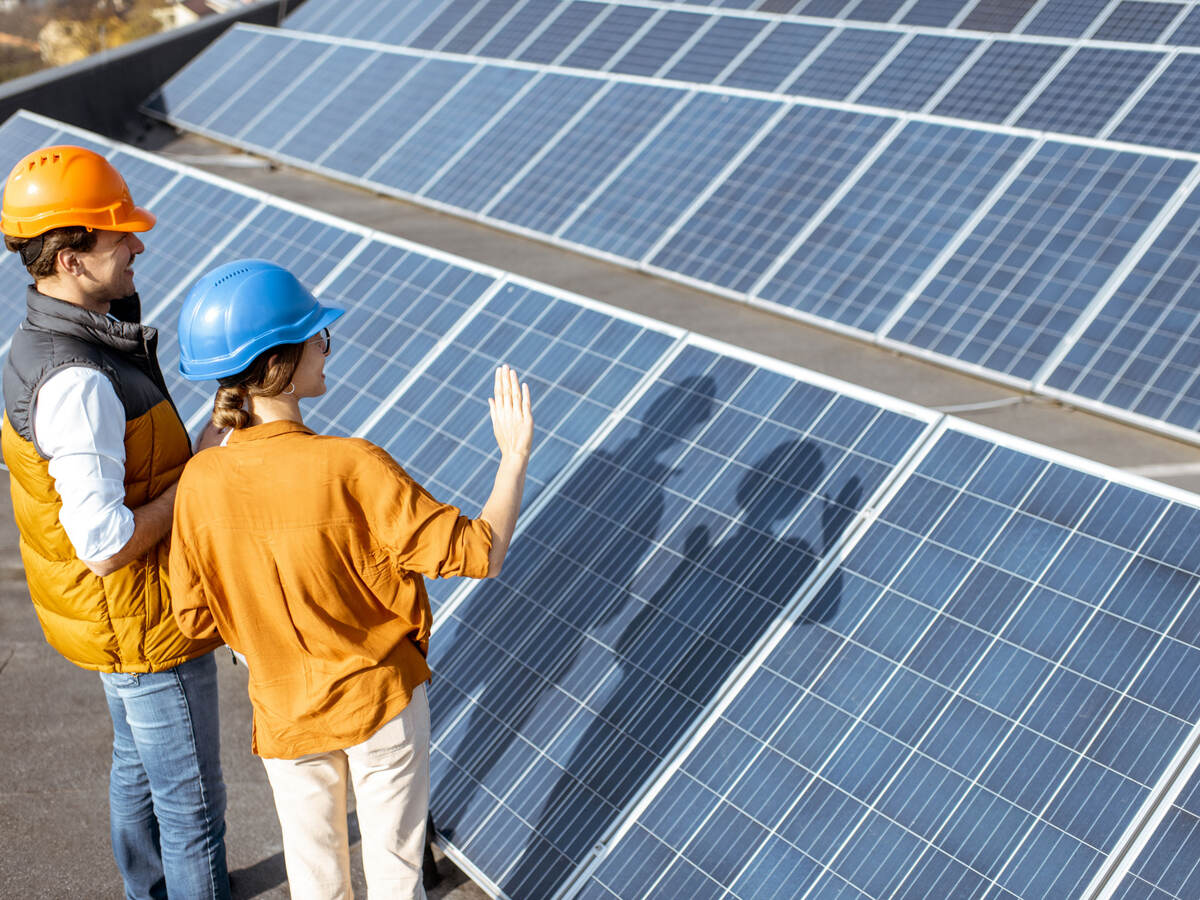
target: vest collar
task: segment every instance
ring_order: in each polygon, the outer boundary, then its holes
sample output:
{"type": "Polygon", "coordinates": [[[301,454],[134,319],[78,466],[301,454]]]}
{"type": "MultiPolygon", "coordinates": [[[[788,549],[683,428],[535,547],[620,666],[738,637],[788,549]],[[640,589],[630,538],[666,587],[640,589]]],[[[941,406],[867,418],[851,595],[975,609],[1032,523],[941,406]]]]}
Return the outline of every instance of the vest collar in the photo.
{"type": "Polygon", "coordinates": [[[136,293],[112,302],[111,309],[116,319],[43,294],[30,284],[27,289],[27,322],[35,328],[75,337],[106,346],[124,353],[145,353],[147,344],[154,345],[158,330],[140,324],[140,299],[136,293]]]}

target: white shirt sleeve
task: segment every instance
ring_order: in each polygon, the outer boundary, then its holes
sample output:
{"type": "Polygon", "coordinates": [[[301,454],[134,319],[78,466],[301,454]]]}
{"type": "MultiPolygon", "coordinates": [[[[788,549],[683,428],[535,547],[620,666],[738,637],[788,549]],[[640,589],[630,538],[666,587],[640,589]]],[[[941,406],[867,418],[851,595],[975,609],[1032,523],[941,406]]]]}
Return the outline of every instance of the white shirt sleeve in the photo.
{"type": "Polygon", "coordinates": [[[125,505],[125,411],[109,379],[99,371],[86,366],[72,366],[55,373],[43,383],[35,397],[34,432],[40,449],[49,459],[49,473],[62,500],[59,519],[80,560],[105,561],[123,548],[134,532],[133,512],[125,505]]]}

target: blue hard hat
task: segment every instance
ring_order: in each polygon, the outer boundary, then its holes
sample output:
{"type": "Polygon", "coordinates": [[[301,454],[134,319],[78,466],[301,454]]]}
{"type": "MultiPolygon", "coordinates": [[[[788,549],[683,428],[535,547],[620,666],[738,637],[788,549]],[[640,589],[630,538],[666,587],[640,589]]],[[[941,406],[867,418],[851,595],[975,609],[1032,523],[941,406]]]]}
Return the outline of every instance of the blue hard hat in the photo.
{"type": "Polygon", "coordinates": [[[344,310],[321,305],[296,277],[279,265],[264,260],[248,259],[225,264],[204,275],[187,294],[179,319],[180,371],[187,380],[198,381],[234,375],[246,369],[262,352],[278,345],[303,342],[343,315],[344,310]]]}

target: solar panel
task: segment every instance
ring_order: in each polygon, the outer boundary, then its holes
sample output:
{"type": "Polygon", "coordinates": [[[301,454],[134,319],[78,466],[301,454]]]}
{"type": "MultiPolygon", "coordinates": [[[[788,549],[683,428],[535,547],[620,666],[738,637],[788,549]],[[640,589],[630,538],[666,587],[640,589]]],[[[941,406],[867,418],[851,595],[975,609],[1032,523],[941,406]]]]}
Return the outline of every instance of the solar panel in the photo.
{"type": "Polygon", "coordinates": [[[791,94],[832,99],[845,99],[863,78],[877,65],[900,37],[895,33],[875,30],[847,28],[843,31],[812,60],[795,79],[786,83],[782,88],[791,94]]]}
{"type": "Polygon", "coordinates": [[[693,344],[676,357],[596,445],[565,474],[553,500],[528,519],[499,579],[478,585],[440,621],[435,637],[434,815],[449,840],[510,897],[548,897],[565,881],[776,617],[822,556],[926,427],[922,420],[693,344]],[[723,598],[737,596],[736,615],[723,598]]]}
{"type": "Polygon", "coordinates": [[[761,41],[720,83],[730,87],[768,91],[776,91],[785,83],[796,69],[830,33],[830,29],[818,26],[792,23],[780,23],[768,33],[761,41]]]}
{"type": "Polygon", "coordinates": [[[386,53],[373,58],[365,51],[353,51],[370,64],[359,75],[338,88],[329,90],[327,101],[314,108],[312,117],[290,133],[277,134],[271,146],[277,152],[308,163],[324,162],[332,167],[349,166],[349,153],[356,159],[354,167],[364,171],[368,166],[369,155],[364,151],[360,141],[374,135],[385,136],[387,129],[365,131],[344,149],[339,148],[344,139],[361,119],[370,120],[378,106],[404,85],[407,76],[417,68],[422,60],[386,53]]]}
{"type": "Polygon", "coordinates": [[[462,157],[425,190],[432,199],[466,209],[482,209],[564,128],[606,85],[601,80],[548,74],[536,83],[497,124],[480,135],[462,157]]]}
{"type": "Polygon", "coordinates": [[[889,22],[901,8],[907,4],[907,0],[860,0],[845,12],[846,18],[864,21],[889,22]]]}
{"type": "Polygon", "coordinates": [[[473,18],[477,8],[485,4],[481,0],[449,0],[443,4],[441,9],[426,22],[424,28],[415,35],[406,28],[397,34],[397,29],[390,27],[383,32],[386,40],[392,40],[392,34],[403,35],[404,42],[413,47],[423,49],[439,49],[452,33],[466,22],[473,18]]]}
{"type": "Polygon", "coordinates": [[[594,27],[565,59],[561,60],[561,65],[600,70],[604,68],[609,62],[650,19],[656,11],[647,8],[619,5],[610,5],[608,12],[599,22],[603,27],[594,27]]]}
{"type": "Polygon", "coordinates": [[[693,741],[618,838],[601,849],[603,858],[580,897],[1078,897],[1154,786],[1200,713],[1200,696],[1190,678],[1197,656],[1196,508],[1064,463],[1047,461],[1036,448],[997,445],[989,435],[953,428],[943,435],[809,602],[693,741]]]}
{"type": "Polygon", "coordinates": [[[702,206],[685,220],[651,261],[655,266],[735,290],[744,292],[758,280],[800,226],[876,144],[893,122],[889,119],[838,110],[797,106],[790,111],[754,148],[702,206]]]}
{"type": "Polygon", "coordinates": [[[1175,193],[1194,165],[1189,161],[1047,141],[924,290],[887,331],[890,338],[1024,380],[1034,376],[1110,276],[1175,193]]]}
{"type": "MultiPolygon", "coordinates": [[[[279,99],[260,115],[250,120],[245,128],[236,133],[239,138],[255,145],[274,148],[286,142],[292,134],[306,131],[305,127],[331,85],[349,85],[358,81],[364,65],[379,58],[356,47],[332,47],[300,74],[284,72],[276,90],[279,99]]],[[[281,75],[272,69],[271,80],[281,75]]],[[[257,92],[265,89],[260,85],[252,89],[257,92]]],[[[226,120],[222,120],[221,127],[226,128],[226,120]]],[[[228,133],[234,134],[232,124],[228,133]]]]}
{"type": "Polygon", "coordinates": [[[1063,37],[1080,37],[1090,29],[1096,16],[1111,4],[1111,0],[1047,0],[1025,26],[1019,30],[1023,34],[1030,34],[1063,37]]]}
{"type": "Polygon", "coordinates": [[[968,3],[972,10],[954,25],[959,28],[987,32],[1010,32],[1036,4],[1036,0],[1006,0],[999,3],[979,2],[973,5],[968,3]]]}
{"type": "MultiPolygon", "coordinates": [[[[440,59],[429,59],[418,64],[373,107],[360,115],[356,124],[328,149],[318,161],[333,160],[337,170],[356,176],[363,176],[370,172],[409,131],[420,124],[426,115],[443,105],[474,68],[469,64],[440,59]]],[[[371,81],[375,66],[371,65],[360,80],[371,81]]]]}
{"type": "Polygon", "coordinates": [[[976,209],[1016,162],[1031,140],[1026,138],[912,121],[898,134],[878,160],[857,180],[854,186],[782,265],[753,293],[775,303],[871,333],[877,330],[976,209]]]}
{"type": "Polygon", "coordinates": [[[953,116],[982,121],[1002,122],[1064,52],[1064,47],[1050,44],[1035,44],[1012,41],[995,41],[967,72],[962,75],[933,111],[938,115],[953,116]]]}
{"type": "Polygon", "coordinates": [[[1193,47],[1200,46],[1200,9],[1193,8],[1167,38],[1168,43],[1193,47]]]}
{"type": "Polygon", "coordinates": [[[1127,99],[1164,56],[1160,53],[1092,48],[1081,48],[1043,90],[1020,117],[1017,125],[1033,129],[1091,135],[1098,134],[1127,99]]]}
{"type": "Polygon", "coordinates": [[[661,76],[665,78],[702,83],[711,83],[717,80],[718,76],[765,31],[770,24],[761,20],[731,16],[715,19],[713,24],[687,53],[661,76]]]}
{"type": "Polygon", "coordinates": [[[1197,381],[1197,361],[1200,357],[1200,304],[1197,280],[1200,275],[1200,233],[1196,230],[1200,214],[1200,197],[1193,193],[1137,263],[1047,380],[1050,387],[1118,409],[1164,421],[1190,432],[1200,427],[1200,385],[1197,381]]]}
{"type": "Polygon", "coordinates": [[[742,147],[749,143],[770,118],[780,112],[779,103],[742,98],[697,93],[617,177],[606,185],[601,194],[558,232],[566,239],[629,259],[640,259],[668,229],[687,210],[742,147]]]}
{"type": "Polygon", "coordinates": [[[715,19],[710,15],[685,12],[668,11],[622,53],[606,67],[606,71],[624,74],[651,76],[660,71],[698,32],[704,26],[710,25],[715,19]]]}
{"type": "Polygon", "coordinates": [[[1163,33],[1176,19],[1185,8],[1185,4],[1179,3],[1122,0],[1092,35],[1093,39],[1151,43],[1157,41],[1163,33]]]}
{"type": "Polygon", "coordinates": [[[869,84],[863,91],[853,98],[857,103],[914,111],[921,109],[978,46],[980,41],[974,39],[917,34],[869,84]]]}
{"type": "Polygon", "coordinates": [[[1180,900],[1200,894],[1200,816],[1200,773],[1192,775],[1124,879],[1112,895],[1112,900],[1180,900]]]}
{"type": "Polygon", "coordinates": [[[468,53],[506,17],[515,4],[510,0],[491,0],[460,20],[461,27],[451,33],[449,38],[437,48],[443,52],[458,53],[468,53]]]}
{"type": "Polygon", "coordinates": [[[966,5],[970,5],[969,0],[917,0],[901,19],[901,23],[910,25],[944,27],[949,25],[960,16],[966,5]]]}
{"type": "Polygon", "coordinates": [[[625,158],[685,95],[684,91],[637,84],[617,84],[602,95],[578,122],[554,142],[531,169],[483,210],[488,215],[537,231],[554,232],[603,179],[614,162],[625,158]]]}
{"type": "Polygon", "coordinates": [[[183,115],[194,116],[193,122],[199,123],[219,98],[228,94],[210,95],[193,107],[187,102],[200,93],[207,93],[207,87],[220,84],[222,91],[232,91],[239,83],[236,78],[225,80],[220,78],[222,72],[229,64],[260,44],[264,33],[234,28],[229,30],[209,50],[194,57],[180,74],[163,85],[146,103],[147,108],[164,115],[183,115]]]}
{"type": "MultiPolygon", "coordinates": [[[[523,48],[516,58],[526,62],[552,62],[558,59],[608,7],[604,4],[583,1],[555,4],[546,10],[546,18],[550,17],[551,10],[558,10],[553,18],[544,23],[538,19],[515,16],[511,37],[502,31],[493,41],[480,49],[479,56],[505,56],[504,49],[512,44],[509,53],[515,53],[517,48],[523,48]],[[525,36],[530,34],[536,25],[544,25],[533,40],[526,42],[525,36]],[[515,41],[518,34],[522,35],[522,41],[515,41]],[[522,23],[517,26],[518,17],[522,23]]],[[[526,4],[521,11],[528,10],[533,4],[526,4]]]]}
{"type": "Polygon", "coordinates": [[[535,76],[531,71],[509,69],[498,71],[480,69],[466,77],[456,90],[452,102],[442,105],[425,118],[369,170],[370,177],[399,190],[416,192],[473,141],[478,132],[529,84],[535,76]]]}
{"type": "Polygon", "coordinates": [[[1200,106],[1196,86],[1200,81],[1200,55],[1180,54],[1166,68],[1108,136],[1115,140],[1142,143],[1155,146],[1188,150],[1195,148],[1200,137],[1200,106]]]}

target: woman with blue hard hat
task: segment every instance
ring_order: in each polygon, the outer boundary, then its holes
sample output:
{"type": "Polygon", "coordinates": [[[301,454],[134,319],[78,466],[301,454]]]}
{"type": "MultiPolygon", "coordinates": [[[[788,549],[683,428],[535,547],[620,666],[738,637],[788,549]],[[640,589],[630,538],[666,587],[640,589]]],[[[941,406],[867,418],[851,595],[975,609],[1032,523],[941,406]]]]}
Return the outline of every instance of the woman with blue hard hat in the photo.
{"type": "Polygon", "coordinates": [[[254,752],[263,758],[278,812],[292,897],[351,897],[346,809],[348,783],[355,789],[366,879],[372,896],[423,897],[421,874],[429,791],[429,716],[425,690],[431,612],[422,576],[490,577],[499,573],[518,515],[533,429],[529,390],[506,365],[497,370],[489,409],[501,457],[493,491],[476,520],[432,498],[384,451],[366,440],[319,435],[304,427],[299,402],[325,393],[324,364],[331,347],[329,328],[343,311],[322,305],[286,270],[267,261],[245,260],[221,266],[200,279],[186,298],[179,321],[180,369],[189,380],[218,379],[212,422],[230,430],[224,444],[198,453],[183,469],[175,504],[170,566],[175,618],[186,635],[218,636],[248,660],[254,752]]]}

